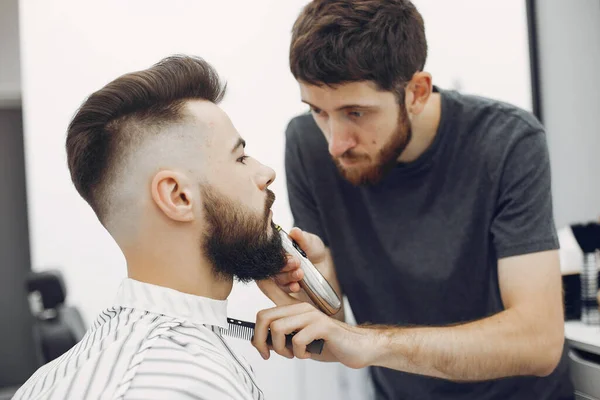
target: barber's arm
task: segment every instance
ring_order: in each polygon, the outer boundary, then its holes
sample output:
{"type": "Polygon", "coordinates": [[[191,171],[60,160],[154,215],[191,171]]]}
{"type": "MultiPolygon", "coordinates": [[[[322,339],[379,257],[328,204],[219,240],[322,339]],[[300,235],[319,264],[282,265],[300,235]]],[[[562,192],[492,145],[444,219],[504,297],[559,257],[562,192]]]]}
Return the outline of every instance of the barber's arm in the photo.
{"type": "Polygon", "coordinates": [[[351,326],[328,317],[309,305],[292,298],[272,281],[261,282],[260,287],[279,307],[258,313],[254,344],[264,357],[269,354],[265,344],[267,328],[271,328],[275,352],[287,357],[310,358],[326,361],[338,361],[352,368],[378,366],[453,380],[468,381],[484,380],[517,375],[530,375],[545,376],[552,372],[561,356],[564,339],[560,273],[557,250],[501,259],[499,263],[500,288],[505,310],[488,318],[453,326],[404,328],[388,326],[351,326]],[[306,352],[305,345],[320,337],[326,341],[325,350],[321,357],[306,352]],[[298,331],[293,340],[294,350],[286,349],[284,335],[298,331]]]}

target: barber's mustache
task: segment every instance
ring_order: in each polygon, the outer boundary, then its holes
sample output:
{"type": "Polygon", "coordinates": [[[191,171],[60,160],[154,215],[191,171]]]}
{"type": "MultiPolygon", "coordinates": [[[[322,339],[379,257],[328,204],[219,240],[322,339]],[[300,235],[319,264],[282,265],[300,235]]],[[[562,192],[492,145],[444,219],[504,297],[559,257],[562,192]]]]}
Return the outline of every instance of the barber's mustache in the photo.
{"type": "Polygon", "coordinates": [[[338,159],[345,159],[354,161],[359,160],[366,159],[370,158],[365,154],[361,154],[357,153],[352,150],[348,150],[340,156],[339,155],[338,159]]]}

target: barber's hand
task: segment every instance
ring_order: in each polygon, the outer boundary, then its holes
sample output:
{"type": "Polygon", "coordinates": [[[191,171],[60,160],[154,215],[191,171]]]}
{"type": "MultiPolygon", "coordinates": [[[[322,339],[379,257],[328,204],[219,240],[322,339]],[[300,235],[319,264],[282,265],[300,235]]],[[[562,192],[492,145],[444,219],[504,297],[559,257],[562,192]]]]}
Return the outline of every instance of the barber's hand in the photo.
{"type": "MultiPolygon", "coordinates": [[[[316,235],[303,231],[298,228],[293,228],[289,233],[290,237],[297,242],[300,247],[306,254],[308,258],[322,274],[326,274],[327,271],[332,268],[329,253],[324,245],[323,241],[316,235]]],[[[288,293],[298,293],[300,289],[299,281],[304,277],[304,273],[300,267],[300,260],[291,255],[288,255],[288,260],[286,265],[279,274],[275,275],[275,280],[281,289],[288,293]]]]}
{"type": "Polygon", "coordinates": [[[278,306],[273,308],[260,311],[257,315],[257,319],[254,335],[252,342],[264,359],[269,359],[271,349],[284,357],[305,359],[310,358],[321,361],[338,361],[351,368],[362,368],[370,365],[375,358],[376,343],[381,337],[376,329],[372,329],[352,326],[327,316],[310,304],[298,300],[283,290],[271,279],[257,282],[259,288],[278,306]],[[306,346],[316,339],[323,339],[325,344],[321,355],[307,353],[306,346]],[[292,340],[294,349],[288,349],[285,345],[285,335],[296,332],[292,340]],[[266,342],[269,327],[272,335],[272,348],[266,342]]]}

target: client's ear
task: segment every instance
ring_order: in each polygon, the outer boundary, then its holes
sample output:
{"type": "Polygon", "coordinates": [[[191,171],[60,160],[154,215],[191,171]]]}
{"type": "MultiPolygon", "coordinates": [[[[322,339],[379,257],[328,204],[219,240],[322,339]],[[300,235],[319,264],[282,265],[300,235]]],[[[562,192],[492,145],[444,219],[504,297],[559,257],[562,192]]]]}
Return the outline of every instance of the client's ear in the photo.
{"type": "Polygon", "coordinates": [[[170,219],[181,222],[188,222],[194,220],[193,205],[193,194],[189,179],[184,175],[174,171],[164,170],[157,173],[152,180],[151,187],[152,198],[161,211],[170,219]]]}

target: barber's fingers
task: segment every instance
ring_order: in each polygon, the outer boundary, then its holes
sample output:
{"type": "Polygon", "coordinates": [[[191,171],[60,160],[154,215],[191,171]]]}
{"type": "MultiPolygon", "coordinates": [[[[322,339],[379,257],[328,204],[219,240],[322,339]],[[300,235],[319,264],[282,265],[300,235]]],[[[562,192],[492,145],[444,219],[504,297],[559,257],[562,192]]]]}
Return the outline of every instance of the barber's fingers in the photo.
{"type": "Polygon", "coordinates": [[[288,306],[288,316],[276,320],[270,324],[270,330],[273,343],[273,349],[279,354],[285,357],[290,358],[300,355],[299,358],[310,358],[310,354],[306,357],[306,347],[310,342],[305,344],[303,349],[300,349],[300,342],[294,346],[294,337],[291,338],[292,346],[288,347],[286,345],[287,340],[286,335],[298,332],[307,327],[312,323],[316,322],[321,315],[314,307],[307,307],[303,305],[288,306]]]}
{"type": "Polygon", "coordinates": [[[288,286],[289,293],[296,293],[300,292],[301,288],[300,284],[296,282],[292,283],[288,286]]]}
{"type": "Polygon", "coordinates": [[[286,334],[294,332],[292,331],[286,331],[284,325],[281,323],[286,321],[284,320],[280,320],[270,323],[270,330],[273,350],[280,355],[290,359],[294,357],[293,350],[286,347],[286,334]]]}
{"type": "Polygon", "coordinates": [[[269,331],[269,326],[270,322],[264,314],[267,310],[263,310],[258,312],[254,330],[254,334],[251,341],[252,345],[256,348],[261,355],[263,359],[267,360],[270,355],[270,349],[267,343],[267,339],[269,331]]]}
{"type": "Polygon", "coordinates": [[[252,343],[257,349],[264,359],[268,359],[270,352],[267,340],[270,328],[273,347],[276,352],[284,356],[289,357],[293,356],[293,352],[285,347],[285,334],[293,333],[294,329],[290,330],[290,326],[299,326],[295,323],[285,322],[286,319],[291,318],[293,322],[299,315],[316,311],[314,307],[304,302],[298,302],[296,303],[259,311],[257,315],[253,339],[252,343]]]}
{"type": "Polygon", "coordinates": [[[276,306],[292,305],[293,304],[301,303],[301,301],[296,299],[289,294],[280,287],[274,279],[269,278],[255,282],[259,288],[276,306]]]}
{"type": "Polygon", "coordinates": [[[292,339],[293,349],[293,353],[296,358],[303,359],[308,359],[318,356],[307,351],[307,346],[315,340],[323,339],[325,336],[323,332],[323,324],[316,323],[312,323],[312,318],[303,325],[305,326],[301,329],[296,327],[297,332],[292,339]]]}
{"type": "Polygon", "coordinates": [[[299,292],[301,288],[298,282],[294,281],[296,280],[290,277],[291,276],[285,275],[287,276],[280,277],[276,277],[274,278],[281,289],[287,293],[297,293],[299,292]],[[284,282],[285,283],[280,283],[280,282],[284,282]]]}
{"type": "Polygon", "coordinates": [[[300,267],[300,263],[298,259],[293,256],[287,253],[286,258],[286,263],[284,267],[279,271],[282,272],[287,272],[292,271],[300,267]]]}
{"type": "Polygon", "coordinates": [[[293,283],[299,282],[304,276],[303,270],[298,267],[293,270],[285,272],[281,272],[274,276],[275,281],[280,287],[284,288],[293,283]]]}
{"type": "Polygon", "coordinates": [[[288,254],[286,264],[279,273],[274,276],[275,281],[279,285],[281,289],[288,293],[295,293],[299,292],[301,288],[298,283],[304,276],[304,272],[300,267],[300,263],[298,259],[293,256],[288,254]]]}
{"type": "Polygon", "coordinates": [[[325,255],[325,246],[322,240],[316,235],[303,231],[296,227],[290,230],[289,235],[293,240],[297,242],[301,249],[305,252],[307,256],[313,263],[322,261],[325,255]]]}

